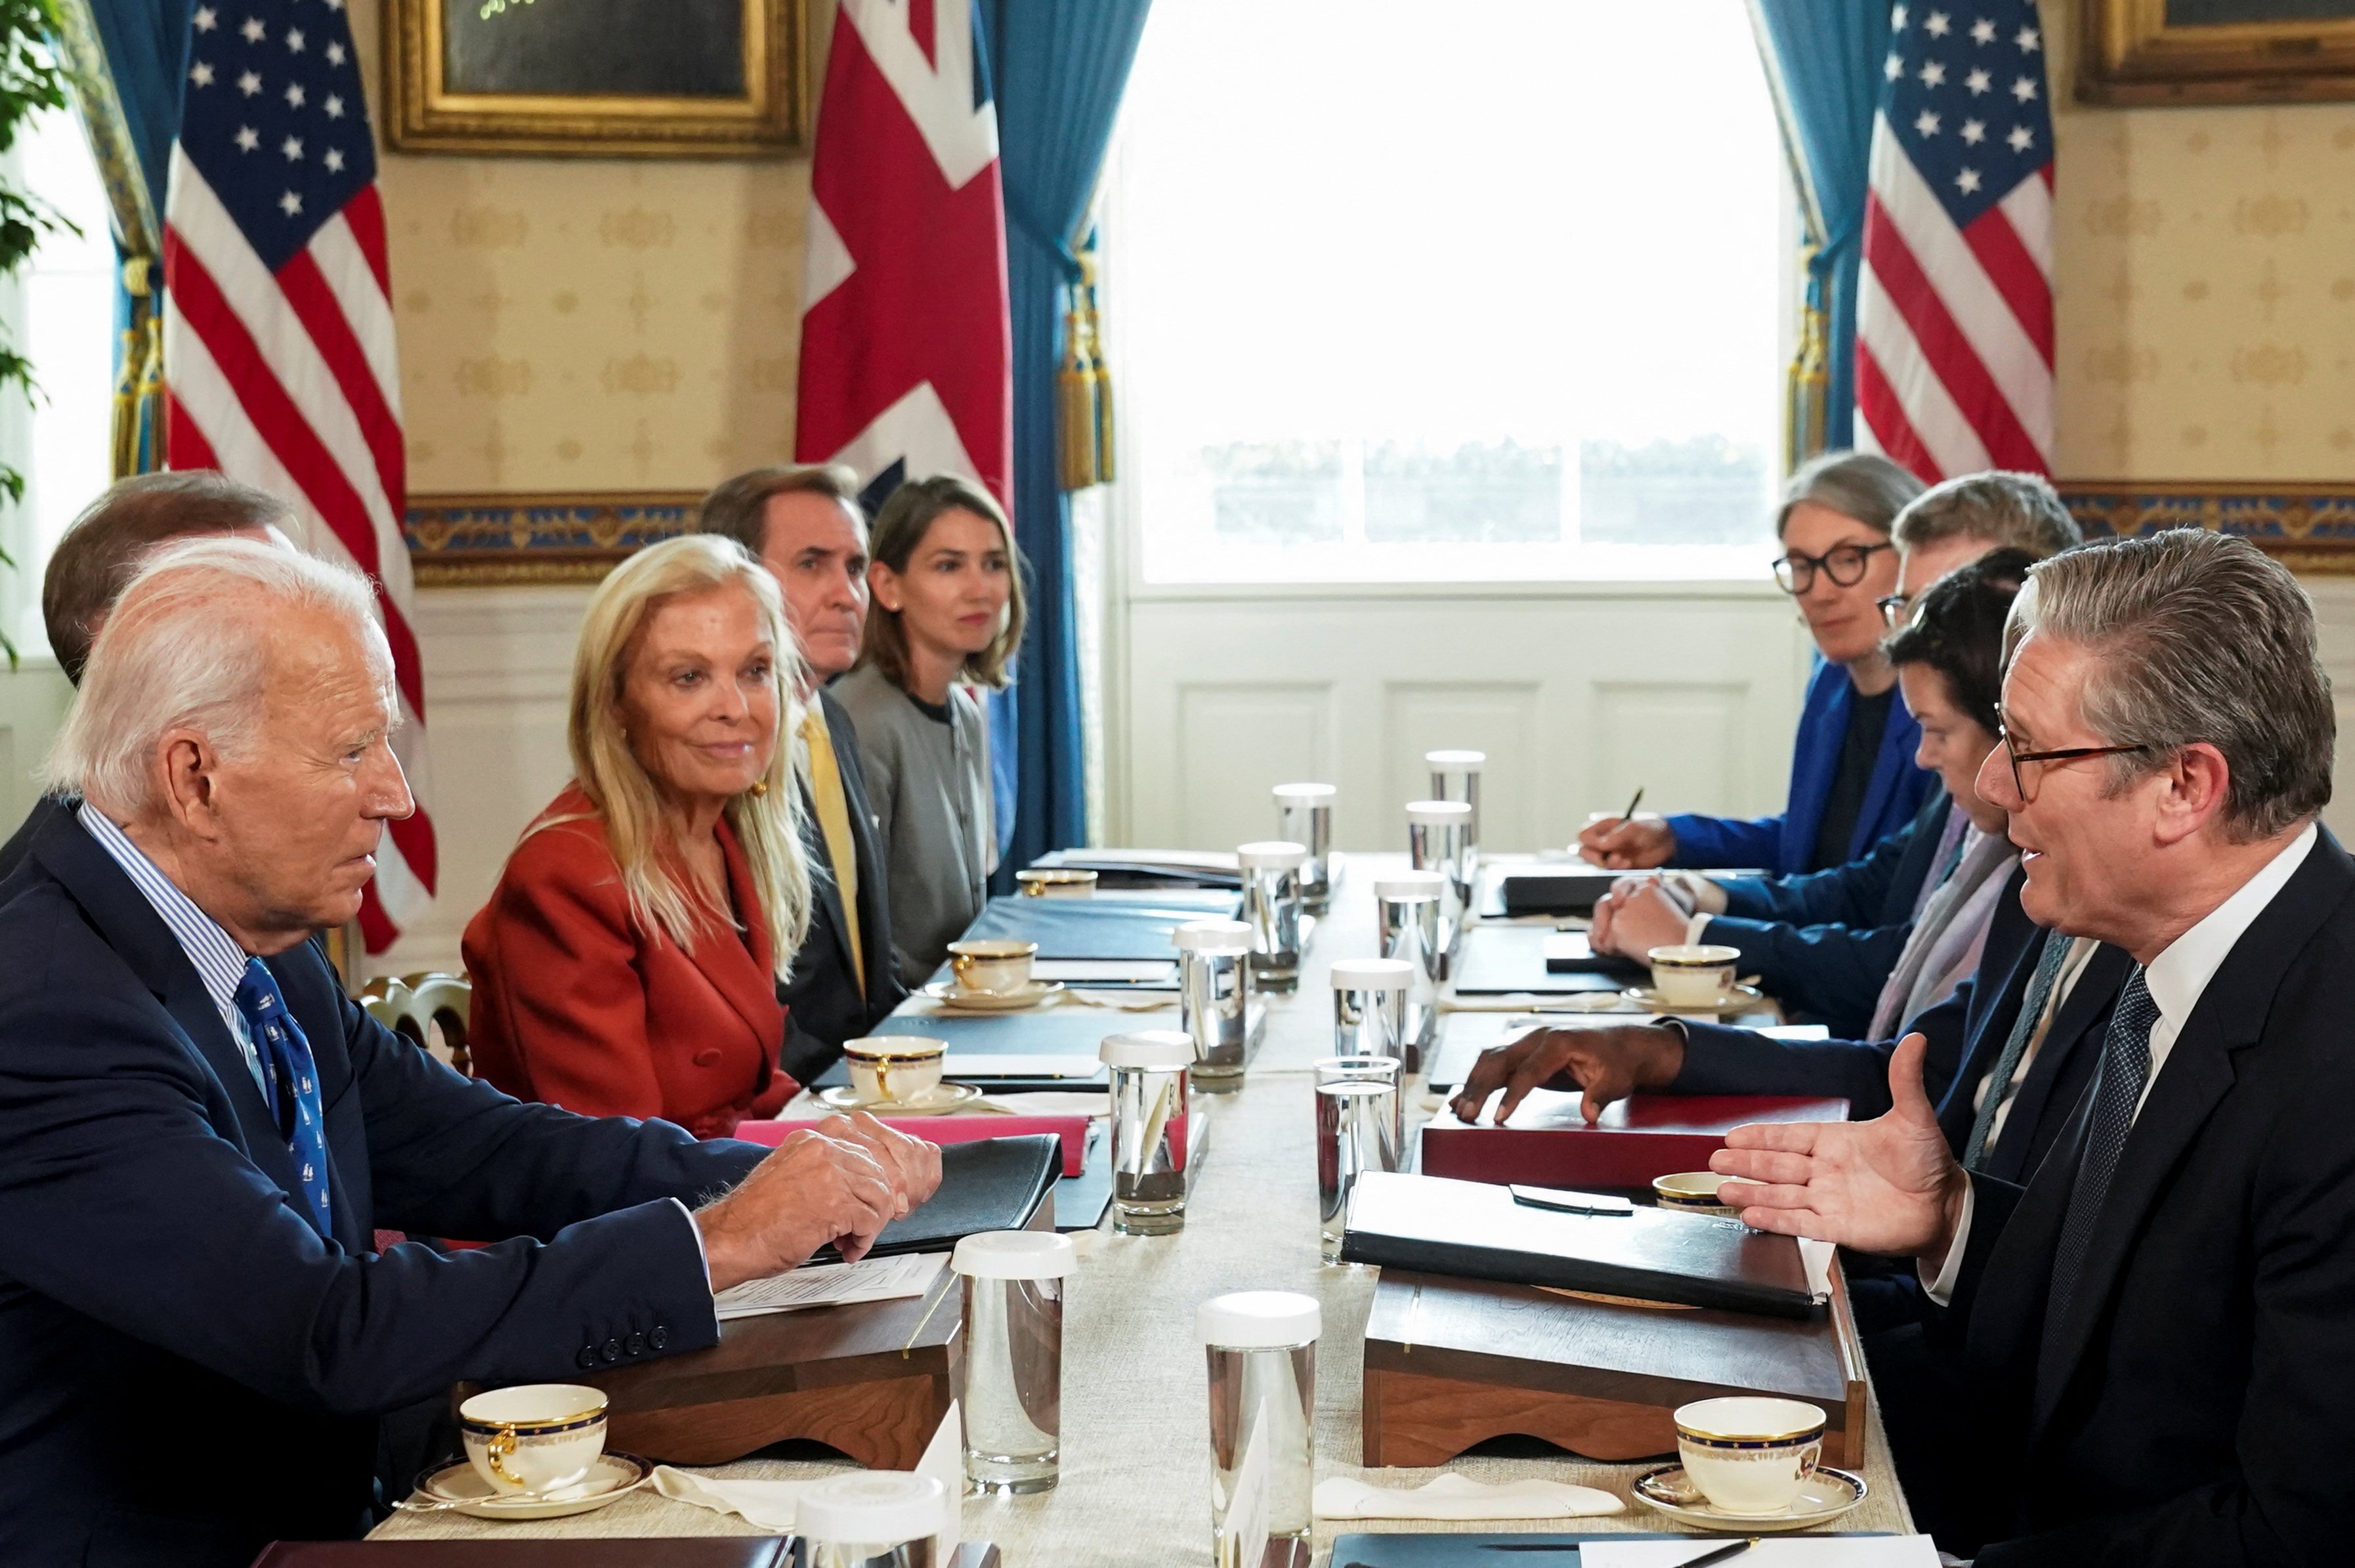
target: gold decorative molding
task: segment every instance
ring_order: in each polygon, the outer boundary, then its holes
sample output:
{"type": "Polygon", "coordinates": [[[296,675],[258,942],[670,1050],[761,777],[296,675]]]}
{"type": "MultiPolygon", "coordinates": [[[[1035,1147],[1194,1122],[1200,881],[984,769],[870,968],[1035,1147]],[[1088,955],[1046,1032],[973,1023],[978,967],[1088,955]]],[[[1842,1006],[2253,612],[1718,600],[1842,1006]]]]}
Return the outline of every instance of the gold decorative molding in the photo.
{"type": "Polygon", "coordinates": [[[2106,105],[2176,105],[2314,101],[2355,98],[2355,19],[2343,16],[2192,24],[2169,20],[2169,0],[2083,0],[2083,43],[2079,52],[2078,97],[2084,102],[2106,105]]]}
{"type": "Polygon", "coordinates": [[[2089,538],[2133,535],[2191,526],[2243,536],[2301,574],[2355,575],[2355,482],[2194,482],[2080,479],[2056,482],[2066,504],[2089,538]]]}

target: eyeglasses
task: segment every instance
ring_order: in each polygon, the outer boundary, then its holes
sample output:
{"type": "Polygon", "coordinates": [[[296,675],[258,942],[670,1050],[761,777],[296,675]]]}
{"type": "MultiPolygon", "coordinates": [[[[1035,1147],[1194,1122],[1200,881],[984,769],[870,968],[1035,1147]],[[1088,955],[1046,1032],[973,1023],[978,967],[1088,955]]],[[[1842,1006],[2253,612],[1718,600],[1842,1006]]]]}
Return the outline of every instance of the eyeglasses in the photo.
{"type": "Polygon", "coordinates": [[[1852,587],[1862,580],[1872,554],[1896,548],[1891,541],[1867,545],[1842,544],[1818,557],[1790,550],[1772,564],[1775,581],[1784,592],[1795,595],[1807,592],[1813,585],[1817,572],[1821,570],[1836,586],[1852,587]]]}
{"type": "Polygon", "coordinates": [[[1902,593],[1893,593],[1876,599],[1876,606],[1881,613],[1886,627],[1892,632],[1902,629],[1909,620],[1912,604],[1912,596],[1902,593]]]}
{"type": "Polygon", "coordinates": [[[2081,747],[2027,752],[2018,751],[2009,731],[1999,725],[1997,733],[2006,752],[2013,775],[2016,792],[2023,804],[2030,803],[2034,797],[2027,784],[2023,763],[2055,763],[2087,758],[2144,752],[2152,749],[2145,744],[2081,747]]]}

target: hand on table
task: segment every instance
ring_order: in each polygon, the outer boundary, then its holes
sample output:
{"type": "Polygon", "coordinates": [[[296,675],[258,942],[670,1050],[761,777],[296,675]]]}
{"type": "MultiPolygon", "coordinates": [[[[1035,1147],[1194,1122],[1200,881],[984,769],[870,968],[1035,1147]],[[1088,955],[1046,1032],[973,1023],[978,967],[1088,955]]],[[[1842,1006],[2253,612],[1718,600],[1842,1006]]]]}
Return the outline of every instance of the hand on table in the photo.
{"type": "Polygon", "coordinates": [[[1749,1227],[1829,1241],[1869,1253],[1942,1258],[1951,1245],[1969,1182],[1954,1158],[1922,1084],[1926,1040],[1917,1032],[1902,1040],[1889,1065],[1893,1108],[1881,1117],[1862,1123],[1769,1124],[1737,1126],[1710,1162],[1710,1169],[1759,1186],[1721,1189],[1721,1200],[1743,1205],[1740,1218],[1749,1227]]]}
{"type": "MultiPolygon", "coordinates": [[[[798,1130],[764,1158],[736,1189],[696,1213],[715,1293],[749,1279],[768,1277],[799,1265],[822,1245],[835,1242],[847,1261],[862,1257],[882,1228],[906,1211],[907,1200],[884,1165],[863,1143],[798,1130]]],[[[932,1167],[937,1181],[937,1153],[932,1167]]]]}
{"type": "Polygon", "coordinates": [[[818,1134],[862,1147],[879,1164],[892,1186],[898,1202],[893,1218],[902,1217],[934,1194],[942,1179],[940,1146],[899,1133],[865,1111],[826,1117],[815,1127],[818,1134]]]}
{"type": "Polygon", "coordinates": [[[1655,876],[1622,879],[1606,897],[1596,904],[1588,936],[1594,952],[1642,960],[1652,947],[1684,943],[1691,912],[1655,876]]]}
{"type": "Polygon", "coordinates": [[[1638,1090],[1665,1088],[1673,1082],[1683,1064],[1683,1037],[1676,1029],[1655,1025],[1537,1029],[1480,1054],[1450,1105],[1462,1122],[1474,1124],[1489,1097],[1502,1090],[1492,1121],[1500,1125],[1535,1088],[1572,1087],[1582,1092],[1582,1114],[1591,1126],[1609,1104],[1638,1090]]]}
{"type": "Polygon", "coordinates": [[[1661,866],[1675,853],[1675,834],[1665,820],[1657,816],[1641,814],[1632,818],[1611,816],[1591,824],[1581,831],[1576,846],[1582,857],[1594,865],[1621,869],[1637,869],[1661,866]]]}

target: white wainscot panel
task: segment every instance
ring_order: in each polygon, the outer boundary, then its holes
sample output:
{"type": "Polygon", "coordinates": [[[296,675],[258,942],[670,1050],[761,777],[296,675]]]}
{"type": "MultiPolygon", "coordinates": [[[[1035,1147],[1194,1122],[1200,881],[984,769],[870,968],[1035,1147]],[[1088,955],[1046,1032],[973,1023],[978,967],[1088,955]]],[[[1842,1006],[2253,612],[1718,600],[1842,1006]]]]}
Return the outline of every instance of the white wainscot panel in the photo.
{"type": "Polygon", "coordinates": [[[395,974],[460,967],[464,927],[488,899],[517,836],[571,777],[565,734],[570,667],[587,587],[428,589],[418,593],[415,617],[425,669],[430,768],[425,783],[437,836],[439,886],[433,909],[390,949],[369,959],[371,972],[395,974]]]}
{"type": "Polygon", "coordinates": [[[1328,686],[1188,683],[1177,690],[1177,797],[1171,804],[1182,843],[1226,847],[1272,837],[1276,825],[1269,788],[1277,782],[1325,780],[1329,772],[1333,692],[1328,686]]]}
{"type": "Polygon", "coordinates": [[[10,672],[0,659],[0,842],[13,835],[41,793],[34,773],[45,759],[71,699],[72,688],[51,660],[26,658],[19,668],[10,672]]]}
{"type": "Polygon", "coordinates": [[[1748,714],[1753,693],[1748,682],[1599,682],[1594,688],[1588,776],[1599,786],[1598,799],[1614,804],[1594,808],[1620,811],[1639,787],[1645,791],[1644,809],[1668,813],[1691,810],[1730,815],[1756,795],[1743,775],[1750,757],[1748,714]]]}
{"type": "Polygon", "coordinates": [[[1485,752],[1487,759],[1481,786],[1480,839],[1484,848],[1523,851],[1537,847],[1540,792],[1545,788],[1540,681],[1435,682],[1393,681],[1385,683],[1381,752],[1389,761],[1391,798],[1403,803],[1431,795],[1431,775],[1423,759],[1428,752],[1445,748],[1485,752]]]}

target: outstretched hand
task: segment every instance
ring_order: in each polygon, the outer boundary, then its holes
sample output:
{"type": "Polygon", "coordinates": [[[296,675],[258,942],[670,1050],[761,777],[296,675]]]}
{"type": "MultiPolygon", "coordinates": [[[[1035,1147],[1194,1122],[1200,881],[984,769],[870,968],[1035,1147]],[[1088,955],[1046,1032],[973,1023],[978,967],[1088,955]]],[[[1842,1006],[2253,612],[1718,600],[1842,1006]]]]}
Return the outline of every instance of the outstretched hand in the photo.
{"type": "Polygon", "coordinates": [[[1968,1178],[1953,1157],[1922,1083],[1927,1040],[1917,1032],[1903,1039],[1889,1064],[1893,1109],[1881,1117],[1863,1123],[1753,1124],[1732,1129],[1710,1168],[1753,1186],[1728,1184],[1720,1190],[1722,1202],[1742,1205],[1742,1221],[1755,1229],[1829,1241],[1866,1253],[1926,1257],[1944,1257],[1958,1225],[1968,1178]]]}
{"type": "Polygon", "coordinates": [[[1677,1031],[1655,1025],[1538,1029],[1481,1054],[1467,1074],[1450,1107],[1461,1122],[1475,1123],[1490,1097],[1502,1091],[1492,1120],[1501,1125],[1532,1090],[1551,1085],[1580,1090],[1582,1114],[1591,1126],[1609,1105],[1638,1090],[1664,1088],[1674,1080],[1683,1062],[1683,1039],[1677,1031]]]}

